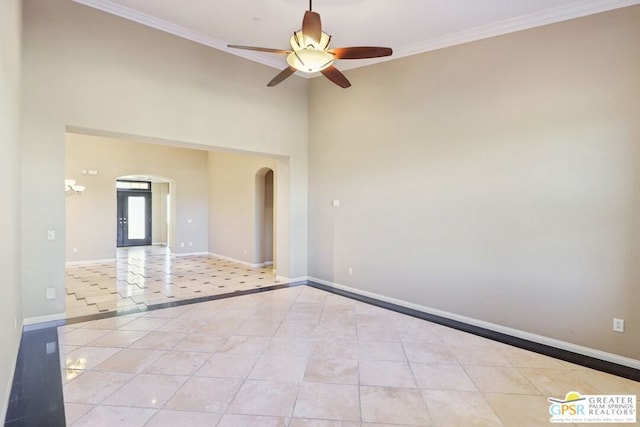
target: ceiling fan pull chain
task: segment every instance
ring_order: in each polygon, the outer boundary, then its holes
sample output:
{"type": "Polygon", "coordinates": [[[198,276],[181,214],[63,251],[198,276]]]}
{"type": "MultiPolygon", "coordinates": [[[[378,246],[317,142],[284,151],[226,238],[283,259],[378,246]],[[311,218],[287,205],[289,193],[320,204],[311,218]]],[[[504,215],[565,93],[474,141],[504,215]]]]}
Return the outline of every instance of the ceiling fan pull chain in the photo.
{"type": "Polygon", "coordinates": [[[312,0],[309,0],[309,11],[312,11],[312,0]]]}

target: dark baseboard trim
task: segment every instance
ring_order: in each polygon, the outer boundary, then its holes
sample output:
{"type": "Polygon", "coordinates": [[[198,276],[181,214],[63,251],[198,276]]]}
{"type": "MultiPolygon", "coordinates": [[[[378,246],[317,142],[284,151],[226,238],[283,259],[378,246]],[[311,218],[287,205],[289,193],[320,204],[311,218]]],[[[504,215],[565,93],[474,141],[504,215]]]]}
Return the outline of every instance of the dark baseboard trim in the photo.
{"type": "Polygon", "coordinates": [[[599,359],[520,338],[473,325],[439,316],[358,294],[311,281],[307,281],[308,286],[352,299],[403,314],[472,334],[558,359],[604,372],[632,380],[640,382],[640,370],[630,367],[599,359]]]}
{"type": "Polygon", "coordinates": [[[17,357],[16,366],[9,398],[4,427],[37,427],[44,426],[65,427],[65,415],[57,327],[52,327],[23,332],[17,357]]]}
{"type": "Polygon", "coordinates": [[[72,324],[85,322],[126,315],[142,313],[155,310],[181,306],[229,298],[265,292],[280,289],[299,286],[306,285],[306,282],[295,282],[293,283],[280,284],[244,290],[240,290],[222,294],[212,295],[188,299],[148,305],[144,308],[135,307],[135,308],[112,311],[77,317],[69,318],[63,324],[72,324]]]}

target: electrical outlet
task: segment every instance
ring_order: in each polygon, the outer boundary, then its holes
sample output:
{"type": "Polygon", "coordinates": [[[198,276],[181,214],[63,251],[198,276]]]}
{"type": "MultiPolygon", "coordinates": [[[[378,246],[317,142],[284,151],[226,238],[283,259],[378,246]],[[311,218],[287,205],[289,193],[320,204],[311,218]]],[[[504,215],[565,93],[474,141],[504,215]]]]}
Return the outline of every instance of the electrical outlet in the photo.
{"type": "Polygon", "coordinates": [[[349,267],[348,270],[348,275],[352,275],[353,274],[353,270],[352,267],[349,267]]]}
{"type": "Polygon", "coordinates": [[[614,318],[613,321],[613,331],[623,333],[624,331],[624,319],[620,319],[614,318]]]}
{"type": "Polygon", "coordinates": [[[45,296],[47,300],[52,300],[56,298],[56,289],[54,288],[46,288],[45,296]]]}
{"type": "Polygon", "coordinates": [[[55,234],[55,230],[48,230],[47,233],[47,239],[50,240],[55,240],[56,238],[55,234]]]}
{"type": "Polygon", "coordinates": [[[74,253],[72,254],[77,254],[78,252],[78,248],[73,248],[72,252],[74,253]]]}
{"type": "Polygon", "coordinates": [[[180,245],[180,247],[184,248],[185,247],[185,243],[183,242],[181,242],[180,245]]]}

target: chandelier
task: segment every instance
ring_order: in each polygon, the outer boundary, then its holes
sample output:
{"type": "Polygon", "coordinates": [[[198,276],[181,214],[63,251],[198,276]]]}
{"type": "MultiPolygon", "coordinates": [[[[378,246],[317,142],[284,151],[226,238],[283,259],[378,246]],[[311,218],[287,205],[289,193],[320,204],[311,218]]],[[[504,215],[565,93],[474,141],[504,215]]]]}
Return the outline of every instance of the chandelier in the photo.
{"type": "Polygon", "coordinates": [[[77,195],[81,195],[83,191],[84,191],[86,187],[82,185],[78,185],[75,180],[71,179],[65,179],[64,184],[65,182],[65,196],[77,195]]]}

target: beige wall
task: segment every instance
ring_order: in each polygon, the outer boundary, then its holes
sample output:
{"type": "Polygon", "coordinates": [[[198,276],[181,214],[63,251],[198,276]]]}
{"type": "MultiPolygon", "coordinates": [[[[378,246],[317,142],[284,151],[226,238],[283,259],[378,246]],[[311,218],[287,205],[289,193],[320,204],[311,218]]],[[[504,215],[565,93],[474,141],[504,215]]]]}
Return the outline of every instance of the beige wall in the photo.
{"type": "Polygon", "coordinates": [[[55,287],[58,295],[64,295],[65,243],[62,238],[52,242],[46,240],[47,230],[56,230],[58,236],[65,236],[65,199],[61,183],[65,177],[64,156],[65,130],[85,129],[110,136],[123,136],[130,139],[157,141],[205,149],[219,147],[254,153],[266,153],[290,159],[280,176],[290,196],[282,246],[283,259],[280,265],[288,276],[306,275],[307,225],[307,109],[308,105],[307,82],[295,76],[275,90],[265,86],[276,70],[65,0],[53,1],[25,0],[24,5],[22,135],[23,253],[28,255],[23,264],[24,313],[27,318],[38,320],[64,313],[64,298],[45,301],[45,287],[55,287]]]}
{"type": "Polygon", "coordinates": [[[207,179],[207,152],[198,150],[68,133],[66,141],[66,176],[87,187],[82,196],[66,196],[66,261],[75,261],[110,259],[115,258],[117,233],[116,214],[117,205],[115,183],[118,178],[129,175],[155,176],[167,179],[171,182],[172,194],[172,209],[175,228],[175,242],[171,249],[176,253],[207,252],[207,179]],[[81,175],[83,169],[98,169],[98,175],[81,175]]]}
{"type": "Polygon", "coordinates": [[[20,155],[19,136],[20,72],[21,18],[21,0],[2,0],[0,4],[0,95],[0,170],[0,197],[3,207],[0,212],[0,269],[2,273],[0,305],[0,341],[3,347],[0,356],[0,425],[4,423],[20,339],[22,320],[22,306],[20,284],[20,260],[21,256],[20,225],[20,171],[19,167],[20,155]]]}
{"type": "Polygon", "coordinates": [[[168,244],[167,208],[167,196],[169,193],[169,183],[153,183],[152,184],[152,244],[168,244]]]}
{"type": "MultiPolygon", "coordinates": [[[[274,182],[276,189],[276,206],[275,211],[278,241],[282,241],[281,226],[286,220],[286,186],[282,185],[278,172],[279,164],[286,161],[270,158],[246,156],[232,153],[213,152],[209,154],[209,252],[221,255],[252,264],[262,263],[260,243],[262,239],[257,235],[256,212],[264,210],[264,190],[257,196],[257,173],[264,183],[264,174],[268,168],[274,171],[274,182]]],[[[275,267],[281,272],[279,263],[275,267]]]]}
{"type": "Polygon", "coordinates": [[[511,34],[347,72],[354,86],[345,92],[313,79],[310,96],[310,216],[309,271],[316,278],[463,316],[640,360],[640,191],[640,7],[636,6],[531,30],[511,34]],[[625,318],[627,329],[623,335],[612,332],[612,318],[625,318]],[[341,207],[332,208],[331,200],[340,199],[341,207]]]}

